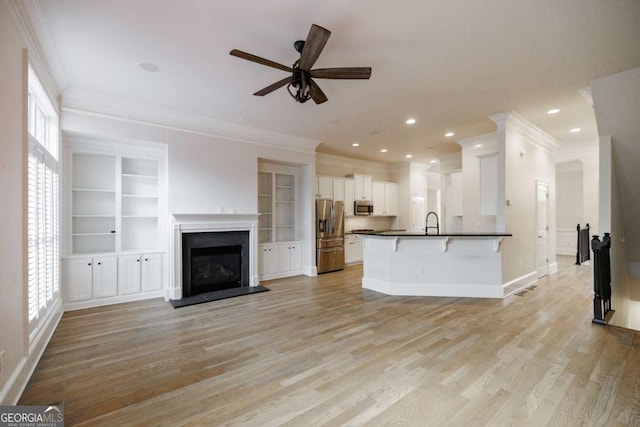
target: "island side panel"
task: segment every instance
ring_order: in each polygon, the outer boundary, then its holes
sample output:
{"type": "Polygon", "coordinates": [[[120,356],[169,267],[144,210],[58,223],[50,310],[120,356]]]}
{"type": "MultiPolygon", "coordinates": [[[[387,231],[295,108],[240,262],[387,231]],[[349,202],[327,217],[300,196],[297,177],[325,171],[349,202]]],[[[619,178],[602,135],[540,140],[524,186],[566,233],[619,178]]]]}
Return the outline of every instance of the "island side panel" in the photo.
{"type": "Polygon", "coordinates": [[[408,237],[363,235],[363,288],[391,295],[503,298],[504,294],[501,273],[501,257],[499,241],[500,237],[448,237],[442,236],[408,237]]]}

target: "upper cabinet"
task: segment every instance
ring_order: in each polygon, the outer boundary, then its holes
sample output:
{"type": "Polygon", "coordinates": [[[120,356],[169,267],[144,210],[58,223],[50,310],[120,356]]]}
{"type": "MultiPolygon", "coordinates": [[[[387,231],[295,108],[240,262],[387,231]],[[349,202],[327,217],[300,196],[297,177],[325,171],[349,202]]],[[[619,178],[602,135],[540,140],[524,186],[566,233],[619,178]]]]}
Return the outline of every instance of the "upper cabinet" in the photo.
{"type": "Polygon", "coordinates": [[[373,182],[372,187],[372,196],[374,211],[374,215],[391,216],[397,216],[397,184],[389,182],[373,182]]]}
{"type": "Polygon", "coordinates": [[[344,178],[344,197],[345,215],[349,216],[350,215],[354,215],[355,187],[355,183],[353,178],[344,178]]]}
{"type": "Polygon", "coordinates": [[[344,178],[340,177],[322,176],[316,176],[316,198],[323,199],[331,199],[335,201],[344,201],[344,178]]]}
{"type": "Polygon", "coordinates": [[[333,178],[328,176],[316,176],[316,198],[327,199],[333,199],[333,178]]]}
{"type": "Polygon", "coordinates": [[[353,175],[354,182],[355,196],[355,200],[372,200],[372,177],[365,175],[353,175]]]}

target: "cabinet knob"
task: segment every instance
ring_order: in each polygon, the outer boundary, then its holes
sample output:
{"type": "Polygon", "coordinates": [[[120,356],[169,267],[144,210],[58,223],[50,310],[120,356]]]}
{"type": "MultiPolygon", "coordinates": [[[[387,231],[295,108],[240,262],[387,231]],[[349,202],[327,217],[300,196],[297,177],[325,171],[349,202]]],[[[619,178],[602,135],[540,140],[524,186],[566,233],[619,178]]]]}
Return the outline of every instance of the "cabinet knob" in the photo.
{"type": "Polygon", "coordinates": [[[140,262],[140,259],[135,260],[138,262],[140,262]]]}
{"type": "Polygon", "coordinates": [[[98,262],[98,265],[101,265],[101,262],[98,262]]]}
{"type": "Polygon", "coordinates": [[[92,264],[93,263],[88,263],[88,266],[91,266],[92,264]]]}
{"type": "Polygon", "coordinates": [[[117,232],[115,230],[111,230],[110,232],[111,234],[115,234],[117,232]]]}
{"type": "Polygon", "coordinates": [[[145,261],[148,261],[148,258],[145,258],[145,261]]]}

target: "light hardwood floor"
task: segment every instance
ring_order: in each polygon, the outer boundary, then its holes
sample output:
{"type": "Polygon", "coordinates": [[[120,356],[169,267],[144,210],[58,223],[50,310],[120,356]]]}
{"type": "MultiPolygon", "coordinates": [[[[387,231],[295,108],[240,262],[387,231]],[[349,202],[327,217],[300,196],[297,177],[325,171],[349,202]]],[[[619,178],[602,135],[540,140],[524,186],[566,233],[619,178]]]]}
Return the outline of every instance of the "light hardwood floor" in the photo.
{"type": "Polygon", "coordinates": [[[613,426],[640,425],[640,333],[613,327],[592,325],[592,268],[573,265],[571,257],[560,257],[560,272],[537,282],[535,289],[502,300],[422,297],[390,297],[360,288],[361,267],[354,267],[315,278],[299,277],[267,282],[268,292],[178,309],[159,299],[65,313],[19,404],[45,404],[64,401],[66,425],[108,426],[203,425],[301,426],[318,425],[499,426],[592,425],[613,426]]]}

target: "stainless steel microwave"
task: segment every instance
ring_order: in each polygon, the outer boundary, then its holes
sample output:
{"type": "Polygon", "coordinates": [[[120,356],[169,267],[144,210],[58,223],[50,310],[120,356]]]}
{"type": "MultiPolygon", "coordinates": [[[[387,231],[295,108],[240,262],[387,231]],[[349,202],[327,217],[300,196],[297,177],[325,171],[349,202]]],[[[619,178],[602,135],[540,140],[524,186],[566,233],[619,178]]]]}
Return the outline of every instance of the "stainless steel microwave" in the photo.
{"type": "Polygon", "coordinates": [[[355,201],[354,202],[354,214],[357,215],[373,215],[373,202],[370,200],[357,200],[355,201]]]}

